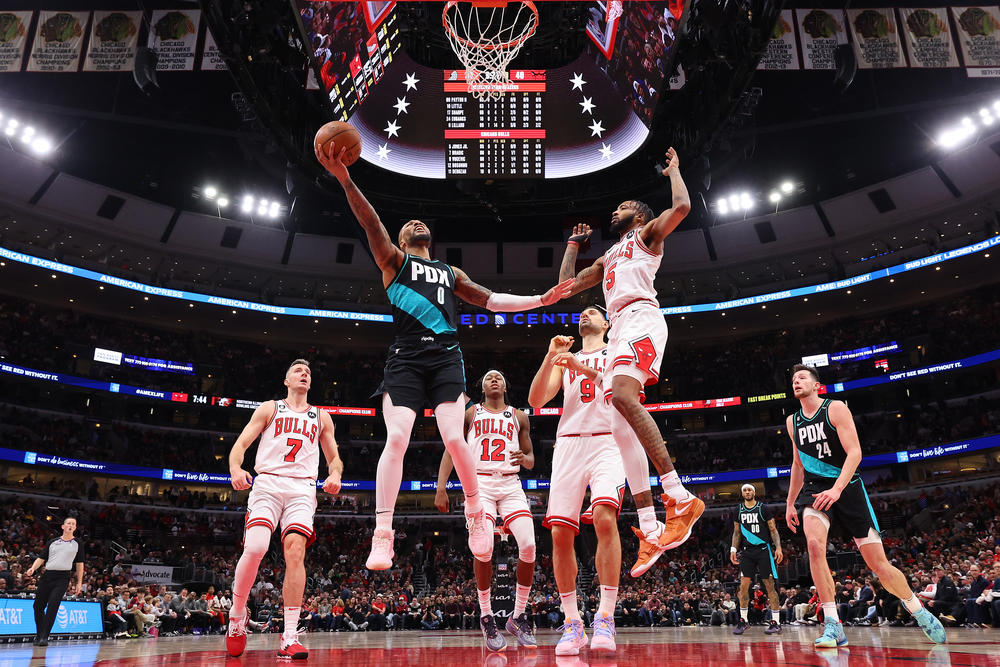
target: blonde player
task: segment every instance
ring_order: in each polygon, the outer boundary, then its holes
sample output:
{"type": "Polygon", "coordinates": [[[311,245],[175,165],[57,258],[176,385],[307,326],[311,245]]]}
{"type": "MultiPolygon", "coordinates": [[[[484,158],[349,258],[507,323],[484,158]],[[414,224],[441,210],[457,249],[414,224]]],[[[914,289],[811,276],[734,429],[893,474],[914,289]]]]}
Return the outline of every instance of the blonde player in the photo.
{"type": "MultiPolygon", "coordinates": [[[[533,625],[526,611],[535,564],[535,547],[534,526],[528,502],[521,485],[519,474],[521,468],[533,469],[534,459],[528,420],[524,412],[509,405],[506,392],[507,382],[500,371],[490,370],[482,379],[483,401],[467,409],[465,416],[466,441],[476,465],[481,500],[488,520],[494,525],[501,516],[503,529],[514,536],[519,552],[516,576],[517,582],[514,611],[506,624],[506,629],[515,636],[522,647],[535,648],[537,644],[533,634],[533,625]]],[[[475,556],[474,565],[481,616],[481,623],[487,649],[494,652],[504,651],[508,643],[497,628],[491,606],[492,540],[489,553],[475,556]]],[[[447,482],[453,467],[450,455],[446,450],[440,463],[435,504],[440,511],[448,512],[447,482]]]]}
{"type": "Polygon", "coordinates": [[[597,307],[589,307],[580,314],[578,325],[583,347],[575,354],[569,352],[574,338],[558,335],[551,340],[547,354],[533,380],[529,393],[529,402],[536,411],[547,403],[563,388],[563,412],[559,422],[553,458],[549,502],[544,525],[551,529],[555,577],[565,617],[564,632],[555,649],[556,655],[577,655],[587,641],[577,602],[576,587],[577,569],[574,540],[579,531],[579,516],[586,489],[590,487],[591,504],[580,520],[593,522],[598,542],[595,563],[601,588],[600,605],[592,625],[594,632],[591,649],[616,650],[614,616],[621,566],[621,548],[617,522],[625,487],[625,475],[620,453],[611,432],[611,408],[603,399],[603,391],[597,380],[606,369],[609,351],[604,339],[609,326],[602,312],[597,307]]]}
{"type": "Polygon", "coordinates": [[[326,459],[329,473],[322,490],[331,494],[339,493],[343,468],[334,435],[334,426],[329,415],[308,404],[307,395],[311,385],[311,372],[307,360],[295,359],[286,372],[284,383],[288,390],[286,399],[267,401],[259,406],[233,446],[229,458],[232,487],[237,490],[252,489],[249,498],[244,537],[244,548],[234,575],[233,600],[226,642],[228,655],[236,657],[242,654],[246,645],[247,600],[261,560],[268,549],[272,532],[280,525],[286,568],[282,591],[284,606],[284,628],[277,657],[288,659],[307,659],[308,651],[298,642],[297,631],[305,582],[304,556],[306,547],[315,540],[313,519],[317,504],[316,491],[320,448],[326,459]],[[260,439],[255,464],[256,480],[242,467],[245,453],[259,435],[260,439]]]}
{"type": "MultiPolygon", "coordinates": [[[[633,530],[640,539],[638,560],[630,570],[633,577],[639,576],[651,567],[664,551],[680,546],[690,535],[693,525],[704,512],[704,503],[686,490],[674,468],[660,433],[653,419],[643,407],[643,386],[657,383],[667,337],[667,327],[657,300],[654,279],[662,259],[663,241],[680,223],[690,210],[689,196],[679,171],[679,162],[674,148],[666,152],[667,165],[662,173],[670,178],[673,206],[655,218],[649,205],[636,201],[623,201],[612,214],[611,232],[620,235],[620,240],[595,262],[575,276],[571,293],[576,293],[602,282],[611,328],[608,353],[610,367],[602,381],[606,398],[615,408],[612,417],[612,431],[621,453],[630,489],[637,508],[640,527],[633,530]],[[650,488],[645,449],[659,475],[664,490],[665,524],[657,521],[650,488]]],[[[560,270],[560,278],[573,277],[579,244],[590,236],[588,225],[577,225],[567,247],[560,270]]]]}

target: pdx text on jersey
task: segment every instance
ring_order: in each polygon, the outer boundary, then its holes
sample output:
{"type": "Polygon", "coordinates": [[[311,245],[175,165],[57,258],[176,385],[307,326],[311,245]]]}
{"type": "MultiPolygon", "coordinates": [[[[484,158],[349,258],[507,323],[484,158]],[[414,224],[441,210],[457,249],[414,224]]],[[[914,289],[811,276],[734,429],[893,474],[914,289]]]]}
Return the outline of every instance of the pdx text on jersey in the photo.
{"type": "Polygon", "coordinates": [[[761,531],[760,524],[760,516],[758,512],[754,511],[754,512],[741,513],[741,523],[749,529],[754,535],[759,535],[761,531]]]}
{"type": "Polygon", "coordinates": [[[825,430],[825,423],[821,421],[819,422],[798,427],[799,442],[803,445],[816,445],[818,454],[817,458],[824,458],[832,455],[825,430]]]}

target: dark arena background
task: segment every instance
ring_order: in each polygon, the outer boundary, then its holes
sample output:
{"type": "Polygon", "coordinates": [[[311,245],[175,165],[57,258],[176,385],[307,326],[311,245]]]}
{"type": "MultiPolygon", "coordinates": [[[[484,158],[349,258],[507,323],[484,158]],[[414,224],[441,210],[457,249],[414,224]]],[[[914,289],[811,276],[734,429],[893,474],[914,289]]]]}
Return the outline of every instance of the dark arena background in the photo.
{"type": "MultiPolygon", "coordinates": [[[[720,0],[537,2],[535,28],[508,66],[510,81],[493,99],[477,100],[441,19],[447,3],[284,0],[3,0],[0,17],[0,665],[271,665],[294,634],[314,665],[1000,665],[1000,139],[1000,7],[720,0]],[[418,218],[431,232],[430,254],[494,292],[534,296],[556,284],[567,247],[580,250],[567,269],[586,269],[617,241],[612,216],[622,201],[642,200],[658,215],[678,204],[664,153],[674,147],[691,210],[663,242],[654,296],[670,330],[657,380],[645,387],[645,404],[685,488],[707,505],[689,538],[634,578],[639,516],[627,490],[618,519],[623,564],[613,618],[601,616],[595,529],[584,524],[575,540],[577,606],[589,641],[604,618],[616,628],[617,649],[557,654],[567,607],[556,585],[547,507],[563,491],[550,485],[562,397],[531,408],[528,389],[555,335],[580,337],[580,311],[605,302],[601,284],[534,311],[496,312],[458,299],[456,322],[470,401],[482,400],[480,378],[492,368],[503,372],[510,405],[527,415],[535,462],[519,476],[538,545],[525,616],[538,648],[523,646],[511,632],[519,551],[514,538],[497,528],[491,609],[507,650],[489,650],[484,636],[460,484],[452,474],[445,514],[435,504],[442,438],[428,402],[413,425],[393,521],[391,569],[367,569],[375,525],[377,467],[388,437],[378,388],[394,336],[393,311],[364,230],[340,184],[317,160],[312,137],[330,121],[347,121],[361,134],[361,156],[348,172],[395,242],[403,223],[418,218]],[[283,609],[286,536],[276,530],[249,591],[246,648],[237,658],[227,649],[236,569],[249,530],[248,493],[231,484],[229,453],[261,402],[285,397],[284,373],[299,357],[310,363],[309,403],[330,415],[344,470],[338,495],[316,489],[314,540],[305,551],[305,587],[295,629],[283,609]],[[785,517],[795,451],[785,420],[802,408],[791,379],[796,363],[817,368],[819,398],[842,401],[856,428],[863,456],[856,470],[888,562],[873,568],[850,537],[835,531],[810,557],[800,511],[794,533],[785,517]],[[745,618],[740,605],[741,566],[733,563],[745,483],[774,522],[784,558],[775,566],[776,622],[762,580],[751,579],[745,618]],[[35,622],[38,589],[49,593],[64,545],[78,545],[82,587],[74,564],[49,632],[35,622]],[[914,614],[881,583],[893,565],[908,581],[914,614]],[[812,572],[830,569],[835,600],[820,600],[812,572]],[[838,618],[849,644],[813,646],[838,618]],[[921,631],[925,614],[942,622],[948,642],[936,643],[921,631]],[[577,224],[593,228],[589,240],[567,246],[577,224]]],[[[502,8],[460,1],[451,11],[516,13],[521,1],[502,8]]],[[[650,465],[656,514],[663,519],[660,478],[650,465]]],[[[253,444],[242,465],[259,485],[253,444]]],[[[319,455],[318,487],[330,473],[319,455]]]]}

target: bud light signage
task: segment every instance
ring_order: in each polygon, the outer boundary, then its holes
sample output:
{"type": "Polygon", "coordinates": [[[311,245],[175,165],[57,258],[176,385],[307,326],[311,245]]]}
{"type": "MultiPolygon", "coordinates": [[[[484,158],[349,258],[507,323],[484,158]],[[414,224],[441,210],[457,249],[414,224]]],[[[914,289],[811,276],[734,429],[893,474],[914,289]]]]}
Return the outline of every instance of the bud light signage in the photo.
{"type": "MultiPolygon", "coordinates": [[[[100,604],[96,602],[62,601],[59,607],[51,634],[98,634],[103,632],[102,610],[100,604]]],[[[0,598],[0,636],[19,635],[34,635],[36,631],[33,609],[33,599],[0,598]]]]}

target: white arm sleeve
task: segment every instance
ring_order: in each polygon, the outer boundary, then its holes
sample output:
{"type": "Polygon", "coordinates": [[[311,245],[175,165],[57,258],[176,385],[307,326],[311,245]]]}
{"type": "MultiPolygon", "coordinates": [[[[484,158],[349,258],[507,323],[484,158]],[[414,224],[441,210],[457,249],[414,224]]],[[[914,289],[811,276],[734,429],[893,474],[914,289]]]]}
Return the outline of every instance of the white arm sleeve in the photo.
{"type": "Polygon", "coordinates": [[[489,297],[485,307],[493,312],[515,312],[529,310],[543,306],[541,295],[531,296],[523,296],[493,292],[489,297]]]}

